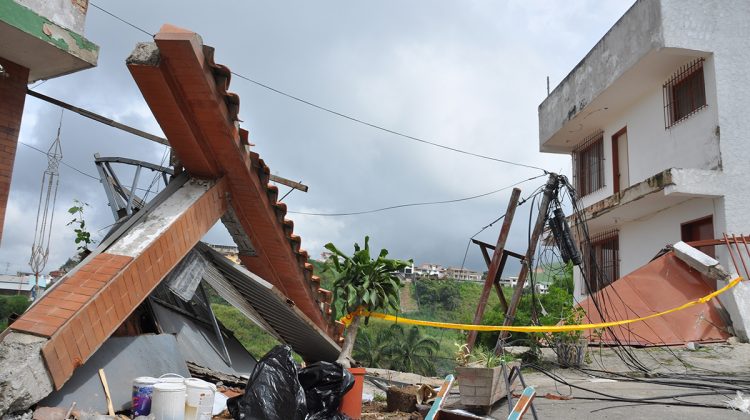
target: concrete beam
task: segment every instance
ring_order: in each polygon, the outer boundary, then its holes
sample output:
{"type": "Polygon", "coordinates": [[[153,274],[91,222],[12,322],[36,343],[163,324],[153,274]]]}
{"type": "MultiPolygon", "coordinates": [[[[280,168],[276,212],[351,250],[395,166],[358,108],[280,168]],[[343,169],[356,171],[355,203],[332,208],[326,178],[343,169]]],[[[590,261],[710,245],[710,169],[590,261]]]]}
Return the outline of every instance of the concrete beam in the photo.
{"type": "Polygon", "coordinates": [[[719,263],[719,261],[696,249],[684,242],[680,241],[672,246],[675,256],[684,262],[689,266],[704,275],[712,279],[722,281],[731,281],[730,275],[719,263]]]}

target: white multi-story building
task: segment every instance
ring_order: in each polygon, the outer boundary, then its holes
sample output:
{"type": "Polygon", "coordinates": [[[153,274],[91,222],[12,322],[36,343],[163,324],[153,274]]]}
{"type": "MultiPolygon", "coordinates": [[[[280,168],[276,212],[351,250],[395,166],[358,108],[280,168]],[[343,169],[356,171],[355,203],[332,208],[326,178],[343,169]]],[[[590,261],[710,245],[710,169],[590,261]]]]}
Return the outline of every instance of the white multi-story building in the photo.
{"type": "Polygon", "coordinates": [[[479,272],[465,268],[453,267],[448,267],[445,272],[445,277],[456,280],[463,281],[471,281],[478,282],[482,280],[482,276],[479,272]]]}
{"type": "MultiPolygon", "coordinates": [[[[750,86],[747,75],[750,64],[750,2],[739,0],[638,0],[539,106],[540,151],[571,154],[573,158],[573,179],[582,202],[593,242],[593,254],[609,278],[616,279],[647,263],[664,246],[682,240],[688,241],[720,237],[723,233],[750,234],[750,177],[747,173],[750,142],[750,86]]],[[[750,325],[750,287],[743,284],[721,299],[728,308],[738,335],[746,338],[750,325]]],[[[702,249],[716,256],[727,269],[734,270],[724,247],[702,249]]],[[[581,274],[577,272],[575,290],[579,299],[586,293],[581,274]]]]}
{"type": "Polygon", "coordinates": [[[446,269],[442,265],[429,263],[424,263],[414,269],[414,274],[419,277],[425,277],[441,279],[445,277],[446,269]]]}

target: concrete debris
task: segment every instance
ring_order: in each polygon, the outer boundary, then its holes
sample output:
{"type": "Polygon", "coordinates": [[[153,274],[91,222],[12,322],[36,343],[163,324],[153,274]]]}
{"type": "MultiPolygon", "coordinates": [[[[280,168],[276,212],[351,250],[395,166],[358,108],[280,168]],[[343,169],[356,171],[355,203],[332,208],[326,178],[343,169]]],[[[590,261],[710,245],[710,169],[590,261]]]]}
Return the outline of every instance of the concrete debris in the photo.
{"type": "Polygon", "coordinates": [[[33,411],[30,410],[16,413],[7,413],[1,416],[0,420],[32,420],[33,416],[33,411]]]}
{"type": "MultiPolygon", "coordinates": [[[[33,411],[33,420],[66,420],[66,416],[69,409],[64,407],[40,407],[33,411]]],[[[80,418],[79,413],[73,412],[73,418],[80,418]]]]}
{"type": "Polygon", "coordinates": [[[521,357],[524,354],[530,351],[532,347],[524,346],[507,346],[502,348],[505,354],[513,356],[517,358],[521,357]]]}
{"type": "Polygon", "coordinates": [[[42,357],[41,349],[48,339],[21,333],[9,332],[0,343],[0,413],[8,413],[19,412],[26,409],[53,391],[52,380],[48,374],[42,357]]]}

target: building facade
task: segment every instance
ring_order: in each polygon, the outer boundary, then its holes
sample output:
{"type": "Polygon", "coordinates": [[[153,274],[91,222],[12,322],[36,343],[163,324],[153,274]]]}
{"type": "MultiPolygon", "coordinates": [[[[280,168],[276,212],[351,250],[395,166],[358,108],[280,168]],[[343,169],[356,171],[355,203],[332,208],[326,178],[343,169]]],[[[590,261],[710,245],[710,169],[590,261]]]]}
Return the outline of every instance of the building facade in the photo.
{"type": "MultiPolygon", "coordinates": [[[[592,244],[585,254],[600,266],[599,273],[590,273],[591,281],[586,285],[579,270],[575,277],[576,298],[580,299],[589,292],[646,264],[666,245],[681,241],[719,238],[724,233],[745,234],[750,232],[750,178],[746,174],[750,122],[744,111],[750,103],[750,88],[746,76],[750,55],[745,45],[750,36],[750,3],[743,1],[638,0],[539,106],[540,151],[571,154],[573,163],[573,181],[584,210],[592,244]]],[[[748,286],[743,285],[723,298],[740,337],[748,330],[750,315],[748,286]]],[[[726,268],[733,268],[724,249],[717,247],[701,249],[717,257],[726,268]]]]}

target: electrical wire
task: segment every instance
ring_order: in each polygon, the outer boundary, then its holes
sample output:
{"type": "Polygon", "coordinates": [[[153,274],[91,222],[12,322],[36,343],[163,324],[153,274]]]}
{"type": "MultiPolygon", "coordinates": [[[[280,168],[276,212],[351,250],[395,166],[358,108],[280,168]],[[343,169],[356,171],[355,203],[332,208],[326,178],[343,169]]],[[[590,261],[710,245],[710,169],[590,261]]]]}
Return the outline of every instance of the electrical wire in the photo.
{"type": "MultiPolygon", "coordinates": [[[[494,157],[449,146],[414,136],[373,123],[313,102],[274,87],[231,70],[231,74],[241,79],[272,92],[311,107],[368,127],[409,140],[454,152],[483,159],[516,166],[539,170],[546,174],[550,173],[543,168],[536,166],[494,157]]],[[[112,13],[93,3],[90,3],[93,7],[145,34],[154,37],[155,35],[136,25],[112,13]]]]}
{"type": "MultiPolygon", "coordinates": [[[[79,173],[80,174],[95,180],[99,182],[99,177],[89,174],[61,160],[60,163],[65,166],[79,173]]],[[[44,151],[29,144],[19,141],[18,143],[31,149],[46,155],[48,153],[44,151]]]]}
{"type": "Polygon", "coordinates": [[[595,390],[571,383],[559,376],[539,366],[528,364],[523,366],[536,370],[553,380],[569,387],[597,395],[600,397],[573,397],[574,399],[583,400],[614,401],[643,404],[666,405],[707,408],[730,409],[727,405],[688,402],[676,400],[678,398],[682,398],[691,396],[710,395],[724,395],[714,390],[713,391],[685,393],[662,396],[629,398],[615,395],[595,390]]]}
{"type": "Polygon", "coordinates": [[[538,178],[545,175],[543,174],[537,176],[522,180],[507,186],[491,191],[477,195],[456,199],[436,201],[410,203],[394,205],[385,207],[367,210],[349,212],[327,213],[304,212],[298,211],[289,211],[287,213],[314,216],[322,216],[331,217],[348,216],[368,214],[402,208],[424,206],[446,204],[454,203],[472,200],[498,193],[524,183],[538,178]]]}
{"type": "Polygon", "coordinates": [[[129,22],[110,12],[93,3],[94,2],[89,2],[90,5],[99,10],[129,26],[149,36],[154,37],[155,35],[129,22]]]}

